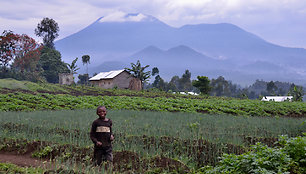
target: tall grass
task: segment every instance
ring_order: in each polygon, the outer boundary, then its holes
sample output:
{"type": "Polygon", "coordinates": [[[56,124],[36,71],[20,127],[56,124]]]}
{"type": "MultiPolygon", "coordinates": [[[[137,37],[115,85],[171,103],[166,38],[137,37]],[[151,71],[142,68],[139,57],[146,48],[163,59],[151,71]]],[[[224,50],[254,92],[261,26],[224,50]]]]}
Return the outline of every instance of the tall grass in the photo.
{"type": "MultiPolygon", "coordinates": [[[[276,137],[279,135],[286,134],[290,136],[300,135],[302,131],[306,131],[306,124],[302,124],[306,119],[288,118],[247,117],[222,115],[210,115],[183,113],[153,112],[143,111],[129,111],[125,110],[113,111],[110,110],[107,116],[113,120],[113,129],[115,134],[122,136],[143,136],[141,135],[160,137],[165,136],[183,139],[196,139],[200,138],[214,142],[216,141],[220,142],[238,144],[242,143],[241,139],[241,135],[245,136],[266,137],[276,137]]],[[[98,118],[93,109],[87,110],[75,110],[53,111],[19,112],[0,112],[0,124],[1,128],[0,135],[3,137],[9,136],[24,137],[28,139],[37,139],[46,141],[50,141],[66,143],[75,143],[82,146],[86,146],[92,144],[89,140],[89,133],[92,121],[98,118]]],[[[117,140],[122,137],[116,137],[117,140]]]]}

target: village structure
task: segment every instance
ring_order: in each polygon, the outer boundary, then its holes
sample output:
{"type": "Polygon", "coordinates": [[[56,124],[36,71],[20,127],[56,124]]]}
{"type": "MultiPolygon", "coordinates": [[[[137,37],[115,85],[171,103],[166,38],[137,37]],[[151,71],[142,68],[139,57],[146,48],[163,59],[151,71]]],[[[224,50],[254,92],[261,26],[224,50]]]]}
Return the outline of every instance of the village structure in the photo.
{"type": "Polygon", "coordinates": [[[59,74],[59,84],[64,85],[72,85],[74,82],[74,78],[72,73],[63,73],[59,74]]]}
{"type": "Polygon", "coordinates": [[[123,69],[121,70],[115,70],[107,72],[102,72],[96,75],[89,79],[90,83],[93,85],[98,86],[105,89],[113,89],[111,88],[126,89],[136,90],[138,91],[142,89],[142,85],[140,80],[134,77],[127,71],[123,69]]]}
{"type": "Polygon", "coordinates": [[[292,101],[293,97],[294,96],[266,96],[264,97],[260,100],[265,101],[272,101],[279,102],[288,101],[292,101]]]}

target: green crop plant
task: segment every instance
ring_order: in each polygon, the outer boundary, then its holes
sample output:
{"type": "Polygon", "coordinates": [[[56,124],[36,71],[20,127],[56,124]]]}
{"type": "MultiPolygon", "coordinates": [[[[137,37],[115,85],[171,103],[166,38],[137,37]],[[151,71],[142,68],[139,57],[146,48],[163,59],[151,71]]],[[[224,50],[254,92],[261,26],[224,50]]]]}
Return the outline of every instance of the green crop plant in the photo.
{"type": "Polygon", "coordinates": [[[46,157],[50,155],[54,149],[52,147],[48,146],[45,147],[39,151],[33,153],[32,155],[33,157],[42,158],[46,157]]]}
{"type": "Polygon", "coordinates": [[[260,143],[257,143],[250,148],[250,151],[240,155],[230,154],[224,154],[220,159],[220,160],[215,167],[207,166],[200,168],[197,172],[193,172],[198,174],[205,173],[256,173],[296,173],[300,174],[306,172],[306,168],[305,155],[306,151],[305,147],[306,143],[306,136],[301,136],[289,138],[287,136],[280,136],[278,143],[280,145],[276,147],[269,147],[260,143]]]}
{"type": "Polygon", "coordinates": [[[165,93],[152,93],[143,91],[138,93],[126,90],[103,90],[92,87],[85,88],[64,86],[55,86],[58,88],[64,88],[55,94],[47,91],[24,92],[11,92],[0,88],[3,92],[0,95],[0,100],[1,104],[0,111],[24,111],[47,110],[83,109],[92,109],[100,105],[104,105],[114,110],[142,110],[151,111],[174,112],[179,112],[217,114],[260,116],[303,116],[306,112],[306,104],[302,102],[264,102],[256,100],[241,100],[230,98],[202,97],[173,95],[165,93]],[[77,90],[80,96],[74,96],[77,90]],[[109,95],[104,95],[105,92],[109,95]],[[64,92],[66,90],[69,92],[64,92]]]}
{"type": "Polygon", "coordinates": [[[44,173],[45,171],[45,170],[41,168],[25,167],[20,167],[14,164],[8,163],[0,163],[0,173],[44,173]]]}
{"type": "MultiPolygon", "coordinates": [[[[299,135],[301,131],[305,129],[306,124],[302,124],[304,119],[281,118],[247,117],[236,117],[224,115],[209,115],[185,113],[152,112],[142,111],[110,110],[109,115],[114,121],[114,130],[124,131],[125,135],[143,135],[160,137],[165,136],[177,137],[185,139],[193,138],[195,129],[204,138],[213,141],[229,142],[233,143],[241,141],[242,138],[247,136],[260,137],[275,137],[281,134],[287,134],[291,136],[299,135]],[[235,135],[228,138],[229,135],[235,135]]],[[[48,141],[48,138],[52,139],[55,137],[60,140],[68,141],[83,141],[82,139],[88,137],[90,123],[97,117],[93,108],[92,110],[52,111],[20,112],[1,112],[0,120],[0,124],[4,133],[13,135],[15,134],[29,138],[40,137],[48,141]],[[8,124],[13,124],[14,126],[8,127],[8,124]]]]}
{"type": "MultiPolygon", "coordinates": [[[[280,117],[260,117],[217,115],[213,115],[193,113],[179,113],[121,110],[111,110],[110,108],[107,116],[113,120],[113,128],[115,136],[115,140],[113,146],[114,151],[130,151],[147,156],[153,156],[157,154],[162,154],[170,158],[180,159],[180,157],[186,157],[185,164],[192,166],[195,162],[199,166],[201,161],[206,160],[206,164],[214,164],[218,161],[217,157],[224,153],[232,153],[239,154],[245,152],[246,148],[258,141],[272,146],[275,142],[274,138],[286,133],[289,137],[301,135],[306,128],[306,124],[302,124],[304,119],[280,117]]],[[[28,112],[0,112],[0,137],[7,138],[13,137],[18,139],[25,138],[30,141],[43,141],[64,144],[71,144],[75,146],[82,147],[92,148],[93,145],[89,138],[90,127],[92,122],[97,116],[94,109],[87,109],[83,110],[42,111],[28,112]]],[[[68,150],[62,155],[69,156],[68,150]]]]}

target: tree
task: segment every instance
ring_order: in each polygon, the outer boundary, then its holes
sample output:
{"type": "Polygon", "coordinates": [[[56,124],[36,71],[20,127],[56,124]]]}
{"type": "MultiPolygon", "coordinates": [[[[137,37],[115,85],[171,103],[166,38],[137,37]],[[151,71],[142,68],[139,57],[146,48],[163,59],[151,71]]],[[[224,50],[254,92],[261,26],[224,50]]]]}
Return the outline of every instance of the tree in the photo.
{"type": "Polygon", "coordinates": [[[159,89],[164,91],[168,90],[166,89],[168,85],[167,82],[166,82],[158,75],[157,74],[159,81],[158,79],[158,84],[157,82],[156,88],[157,88],[159,89]]]}
{"type": "Polygon", "coordinates": [[[83,55],[82,58],[83,65],[86,64],[86,74],[88,74],[88,65],[90,62],[90,56],[88,55],[83,55]]]}
{"type": "Polygon", "coordinates": [[[58,75],[60,73],[65,73],[69,72],[69,70],[64,62],[62,62],[61,57],[61,53],[56,50],[52,49],[48,47],[44,47],[42,51],[41,56],[39,62],[39,66],[44,70],[43,75],[49,83],[58,83],[59,80],[58,75]]]}
{"type": "Polygon", "coordinates": [[[303,101],[303,96],[304,94],[303,87],[299,87],[294,85],[294,87],[289,91],[289,95],[292,95],[293,97],[293,101],[303,101]]]}
{"type": "Polygon", "coordinates": [[[191,74],[192,73],[188,70],[185,70],[185,72],[179,80],[179,85],[178,89],[182,91],[191,91],[192,89],[191,74]]]}
{"type": "Polygon", "coordinates": [[[43,47],[43,46],[39,44],[32,38],[24,34],[18,36],[18,39],[16,44],[15,57],[14,61],[12,66],[17,69],[19,69],[22,73],[25,71],[32,72],[37,71],[37,65],[40,58],[41,51],[43,47]]]}
{"type": "Polygon", "coordinates": [[[153,87],[158,88],[158,84],[160,83],[161,78],[158,74],[155,78],[154,82],[152,84],[153,87]]]}
{"type": "Polygon", "coordinates": [[[159,71],[157,67],[154,67],[152,70],[152,76],[155,76],[156,75],[155,79],[152,85],[153,87],[158,88],[158,84],[159,84],[161,77],[157,74],[159,74],[159,71]]]}
{"type": "Polygon", "coordinates": [[[248,96],[249,92],[247,88],[242,88],[244,89],[240,90],[240,93],[239,98],[244,99],[248,99],[248,96]]]}
{"type": "Polygon", "coordinates": [[[131,64],[131,68],[126,68],[124,69],[131,73],[134,77],[139,79],[141,82],[142,87],[143,87],[143,83],[147,81],[150,77],[151,71],[144,72],[146,71],[144,70],[150,66],[148,65],[147,65],[143,67],[141,65],[140,61],[138,60],[136,64],[132,63],[131,64]]]}
{"type": "Polygon", "coordinates": [[[171,90],[177,92],[179,91],[178,86],[179,88],[179,80],[180,80],[179,76],[175,75],[177,76],[173,76],[170,81],[168,85],[168,90],[171,90]]]}
{"type": "Polygon", "coordinates": [[[13,60],[14,56],[14,51],[16,47],[17,36],[11,31],[7,31],[5,30],[0,37],[0,64],[5,70],[9,63],[10,62],[13,60]]]}
{"type": "Polygon", "coordinates": [[[193,81],[192,85],[200,90],[201,94],[203,94],[207,95],[211,89],[210,84],[209,86],[210,82],[211,81],[207,78],[209,77],[204,76],[197,76],[197,78],[198,80],[193,81]]]}
{"type": "Polygon", "coordinates": [[[43,37],[43,41],[44,45],[50,48],[54,48],[54,42],[53,44],[54,39],[58,37],[59,36],[58,31],[59,33],[59,27],[56,21],[50,18],[46,18],[42,18],[44,19],[38,24],[36,29],[35,30],[35,34],[39,37],[43,37]]]}
{"type": "Polygon", "coordinates": [[[231,94],[230,83],[226,80],[225,79],[223,76],[220,76],[216,79],[212,79],[211,82],[211,88],[212,86],[211,94],[217,96],[231,96],[231,94]]]}
{"type": "Polygon", "coordinates": [[[178,91],[177,87],[174,83],[170,82],[169,82],[166,87],[167,92],[168,91],[177,92],[178,91]]]}
{"type": "Polygon", "coordinates": [[[16,34],[11,31],[4,31],[2,36],[0,36],[0,61],[5,70],[7,66],[12,62],[11,66],[16,70],[21,72],[22,74],[25,71],[29,72],[33,72],[37,71],[37,64],[40,57],[40,52],[42,48],[42,45],[38,44],[34,39],[25,34],[19,35],[21,34],[16,34]]]}
{"type": "Polygon", "coordinates": [[[158,75],[159,73],[159,69],[156,67],[155,66],[152,70],[152,76],[158,75]]]}
{"type": "Polygon", "coordinates": [[[74,74],[78,74],[75,72],[81,68],[78,68],[76,64],[76,63],[78,59],[78,57],[75,57],[77,58],[73,60],[71,64],[66,63],[67,67],[70,71],[70,73],[74,74]]]}
{"type": "Polygon", "coordinates": [[[267,92],[271,95],[275,95],[275,91],[278,89],[274,82],[273,81],[269,81],[271,82],[267,83],[267,87],[266,88],[267,92]]]}
{"type": "Polygon", "coordinates": [[[79,81],[76,83],[81,84],[88,84],[89,78],[88,74],[79,74],[78,77],[79,81]]]}

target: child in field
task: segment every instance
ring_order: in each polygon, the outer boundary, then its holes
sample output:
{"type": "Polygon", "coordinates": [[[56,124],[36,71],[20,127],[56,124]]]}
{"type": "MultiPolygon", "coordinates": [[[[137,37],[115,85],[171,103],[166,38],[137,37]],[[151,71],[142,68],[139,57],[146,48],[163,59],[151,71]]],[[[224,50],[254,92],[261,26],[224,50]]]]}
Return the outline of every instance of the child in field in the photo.
{"type": "Polygon", "coordinates": [[[112,146],[111,142],[115,139],[114,138],[112,131],[112,122],[110,119],[106,118],[107,111],[105,107],[106,106],[99,106],[96,112],[99,117],[99,118],[94,121],[93,121],[90,133],[90,137],[92,141],[94,144],[94,161],[96,165],[100,165],[103,161],[108,161],[112,162],[113,160],[112,150],[112,146]]]}

